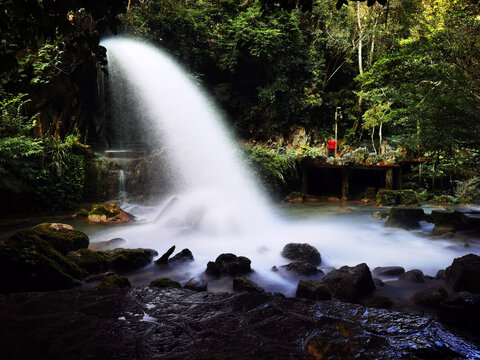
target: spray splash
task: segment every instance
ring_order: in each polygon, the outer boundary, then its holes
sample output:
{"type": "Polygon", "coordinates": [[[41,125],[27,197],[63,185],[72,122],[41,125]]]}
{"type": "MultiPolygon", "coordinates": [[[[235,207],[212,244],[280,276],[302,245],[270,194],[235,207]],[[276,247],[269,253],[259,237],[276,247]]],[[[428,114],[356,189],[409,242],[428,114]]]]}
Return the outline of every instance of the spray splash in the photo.
{"type": "Polygon", "coordinates": [[[119,229],[111,229],[95,234],[91,241],[98,241],[116,237],[127,238],[129,247],[150,247],[162,252],[175,244],[177,249],[190,248],[196,260],[179,274],[177,270],[170,277],[183,281],[204,271],[207,263],[221,253],[229,252],[250,257],[255,272],[254,279],[267,289],[283,291],[291,295],[299,279],[284,277],[271,271],[271,266],[289,263],[280,254],[282,247],[288,242],[306,242],[318,248],[322,255],[324,265],[337,267],[365,262],[372,268],[376,266],[401,265],[408,269],[419,268],[430,274],[450,264],[453,258],[468,252],[444,240],[431,241],[417,233],[382,228],[381,223],[372,221],[369,213],[347,216],[295,221],[278,218],[235,150],[235,143],[213,103],[180,66],[166,54],[158,49],[134,40],[120,38],[105,41],[109,56],[110,80],[127,79],[127,85],[122,88],[123,96],[135,99],[136,107],[127,111],[135,111],[142,120],[146,140],[151,138],[149,148],[165,149],[175,170],[170,176],[174,178],[175,187],[172,196],[150,212],[147,223],[119,229]]]}

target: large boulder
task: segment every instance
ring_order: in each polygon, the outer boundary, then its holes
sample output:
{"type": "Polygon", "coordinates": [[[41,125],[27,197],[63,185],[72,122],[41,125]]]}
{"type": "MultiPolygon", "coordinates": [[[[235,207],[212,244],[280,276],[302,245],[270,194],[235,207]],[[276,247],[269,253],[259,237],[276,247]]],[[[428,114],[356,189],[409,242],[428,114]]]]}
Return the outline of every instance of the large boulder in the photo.
{"type": "Polygon", "coordinates": [[[316,266],[320,265],[321,261],[321,256],[318,250],[314,247],[306,243],[288,243],[283,249],[281,255],[288,259],[297,261],[302,262],[309,263],[316,266]]]}
{"type": "Polygon", "coordinates": [[[425,215],[423,209],[419,208],[405,207],[393,207],[390,211],[389,215],[386,222],[385,221],[385,226],[405,229],[407,230],[416,229],[420,227],[419,221],[423,220],[425,215]]]}
{"type": "Polygon", "coordinates": [[[321,271],[317,269],[317,267],[309,263],[299,262],[295,262],[284,265],[280,267],[282,270],[287,272],[293,275],[300,276],[311,276],[315,275],[321,271]]]}
{"type": "Polygon", "coordinates": [[[104,272],[110,268],[110,264],[109,257],[101,251],[97,251],[89,249],[81,249],[76,251],[72,251],[67,254],[68,259],[75,263],[89,274],[94,274],[104,272]]]}
{"type": "Polygon", "coordinates": [[[22,239],[41,240],[45,242],[54,249],[62,254],[66,254],[70,251],[74,251],[80,249],[89,247],[89,240],[88,236],[81,232],[74,229],[72,225],[57,223],[43,223],[27,229],[19,231],[11,237],[13,241],[19,241],[22,239]]]}
{"type": "Polygon", "coordinates": [[[364,262],[354,267],[344,266],[339,269],[333,270],[323,277],[322,280],[328,287],[334,296],[340,300],[348,302],[355,302],[375,289],[375,287],[369,267],[364,262]]]}
{"type": "Polygon", "coordinates": [[[399,277],[400,280],[409,281],[409,282],[418,283],[424,283],[425,281],[424,275],[422,271],[418,269],[414,269],[406,272],[399,277]]]}
{"type": "Polygon", "coordinates": [[[133,216],[127,213],[123,210],[116,204],[112,203],[107,204],[99,204],[93,205],[91,210],[88,213],[88,220],[92,222],[101,223],[124,223],[133,221],[133,216]]]}
{"type": "Polygon", "coordinates": [[[457,291],[469,291],[473,293],[480,293],[480,256],[473,254],[469,254],[459,258],[455,258],[451,265],[445,269],[445,276],[447,283],[457,291]]]}
{"type": "Polygon", "coordinates": [[[420,291],[416,293],[412,296],[410,300],[414,303],[418,305],[432,306],[437,305],[443,301],[448,298],[448,293],[446,289],[440,286],[433,286],[433,287],[420,291]]]}
{"type": "Polygon", "coordinates": [[[117,249],[100,251],[108,258],[110,265],[112,269],[123,272],[135,270],[143,267],[151,263],[153,258],[159,254],[155,250],[151,249],[137,248],[139,249],[127,249],[119,248],[117,249]]]}
{"type": "Polygon", "coordinates": [[[229,253],[225,253],[218,256],[215,262],[210,261],[207,265],[206,273],[207,275],[217,277],[222,275],[226,275],[235,276],[246,274],[251,272],[251,262],[248,258],[241,256],[237,256],[233,254],[229,253]]]}
{"type": "Polygon", "coordinates": [[[435,224],[434,228],[432,229],[432,233],[438,235],[454,232],[460,228],[461,224],[460,214],[454,211],[444,210],[432,210],[432,211],[429,217],[429,221],[435,224]]]}
{"type": "Polygon", "coordinates": [[[320,280],[303,279],[299,281],[296,292],[296,297],[309,299],[316,300],[331,300],[331,292],[327,284],[326,284],[320,280]]]}
{"type": "Polygon", "coordinates": [[[18,232],[7,240],[0,241],[0,292],[4,293],[28,291],[42,291],[68,289],[75,285],[78,285],[85,274],[81,268],[65,256],[64,252],[70,249],[76,249],[80,246],[88,246],[88,237],[70,227],[60,226],[53,224],[41,224],[29,229],[18,232]]]}

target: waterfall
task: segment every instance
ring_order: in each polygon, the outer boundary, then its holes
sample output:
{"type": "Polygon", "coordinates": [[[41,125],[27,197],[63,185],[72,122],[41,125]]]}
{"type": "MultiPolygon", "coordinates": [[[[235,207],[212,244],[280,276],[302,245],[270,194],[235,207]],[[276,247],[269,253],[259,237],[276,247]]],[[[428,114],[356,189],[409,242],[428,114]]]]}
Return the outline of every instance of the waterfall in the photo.
{"type": "Polygon", "coordinates": [[[126,179],[124,171],[122,170],[123,169],[119,170],[118,191],[118,197],[120,202],[120,206],[123,206],[126,202],[127,193],[126,192],[126,179]]]}

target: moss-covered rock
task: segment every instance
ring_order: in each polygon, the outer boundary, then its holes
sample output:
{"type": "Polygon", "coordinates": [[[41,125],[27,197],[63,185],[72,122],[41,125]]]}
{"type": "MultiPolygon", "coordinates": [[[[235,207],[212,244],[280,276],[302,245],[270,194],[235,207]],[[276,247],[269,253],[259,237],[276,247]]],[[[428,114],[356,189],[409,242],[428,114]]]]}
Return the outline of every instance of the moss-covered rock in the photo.
{"type": "Polygon", "coordinates": [[[12,236],[12,240],[17,241],[24,239],[42,240],[49,244],[53,248],[63,254],[83,248],[87,248],[89,244],[89,240],[88,236],[81,232],[74,229],[73,226],[67,224],[53,223],[43,223],[18,232],[12,236]]]}
{"type": "Polygon", "coordinates": [[[129,214],[124,211],[117,205],[113,203],[107,204],[99,204],[93,205],[91,210],[88,213],[88,220],[93,222],[102,223],[123,223],[132,221],[133,217],[129,214]]]}
{"type": "MultiPolygon", "coordinates": [[[[20,231],[7,240],[0,242],[0,292],[4,293],[30,291],[42,291],[67,289],[79,283],[85,274],[80,267],[65,256],[58,249],[66,250],[70,248],[76,248],[77,233],[71,229],[55,230],[55,225],[53,231],[68,233],[74,237],[64,243],[58,233],[52,232],[50,224],[42,224],[30,229],[20,231]]],[[[88,244],[88,237],[79,235],[80,243],[88,244]]]]}
{"type": "Polygon", "coordinates": [[[376,200],[379,204],[387,206],[402,205],[418,205],[419,203],[416,191],[410,190],[390,190],[382,189],[377,192],[376,200]]]}
{"type": "Polygon", "coordinates": [[[180,283],[177,282],[167,278],[160,278],[152,281],[149,286],[151,287],[162,288],[181,288],[181,287],[180,283]]]}
{"type": "Polygon", "coordinates": [[[89,249],[82,249],[75,251],[67,253],[68,260],[69,259],[75,263],[80,267],[86,270],[87,273],[92,274],[102,272],[107,270],[110,266],[110,262],[108,256],[100,251],[96,251],[89,249]]]}
{"type": "Polygon", "coordinates": [[[103,278],[98,286],[100,288],[127,288],[131,287],[131,284],[127,277],[116,275],[117,274],[103,278]]]}
{"type": "Polygon", "coordinates": [[[118,249],[98,251],[102,254],[108,259],[110,266],[114,269],[118,271],[129,271],[137,269],[145,266],[151,263],[154,256],[157,256],[158,254],[155,250],[149,249],[128,249],[118,248],[118,249]]]}

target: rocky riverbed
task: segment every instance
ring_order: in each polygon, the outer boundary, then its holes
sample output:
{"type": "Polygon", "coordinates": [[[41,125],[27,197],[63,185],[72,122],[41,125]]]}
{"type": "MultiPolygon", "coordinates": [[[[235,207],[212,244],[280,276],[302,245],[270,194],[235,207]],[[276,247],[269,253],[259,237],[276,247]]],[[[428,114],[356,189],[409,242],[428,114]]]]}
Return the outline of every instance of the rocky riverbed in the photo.
{"type": "Polygon", "coordinates": [[[473,359],[480,358],[480,351],[473,341],[463,337],[430,318],[332,301],[314,301],[264,293],[254,294],[210,293],[179,289],[134,288],[130,289],[98,289],[14,294],[0,297],[0,338],[4,345],[0,347],[0,358],[7,360],[40,359],[473,359]]]}

